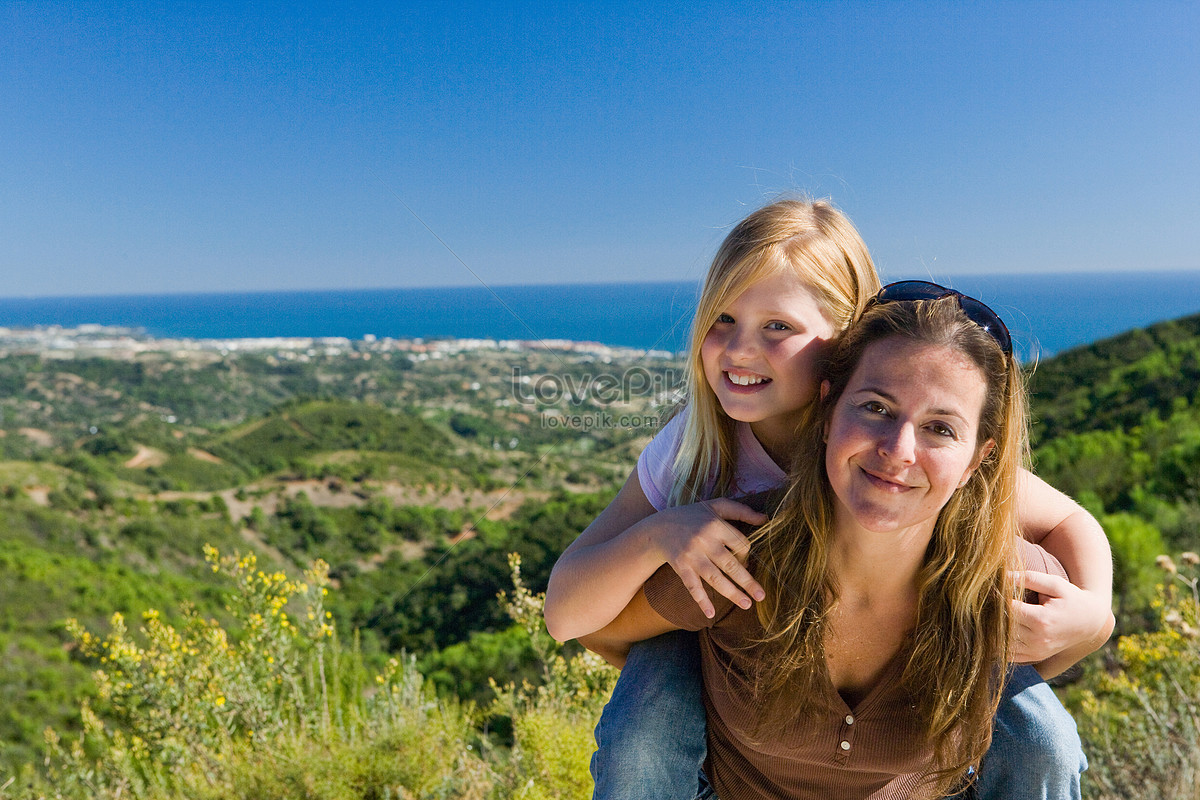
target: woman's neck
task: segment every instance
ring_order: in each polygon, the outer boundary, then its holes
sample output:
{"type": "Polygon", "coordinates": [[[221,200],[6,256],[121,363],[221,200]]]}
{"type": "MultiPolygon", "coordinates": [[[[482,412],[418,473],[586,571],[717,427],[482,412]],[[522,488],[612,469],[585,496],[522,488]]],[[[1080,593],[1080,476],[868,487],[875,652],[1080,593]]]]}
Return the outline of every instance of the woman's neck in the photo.
{"type": "Polygon", "coordinates": [[[930,536],[918,532],[872,532],[853,526],[837,525],[836,521],[829,556],[829,566],[837,584],[837,602],[831,608],[824,644],[826,667],[831,684],[850,708],[855,709],[883,679],[916,624],[919,595],[916,580],[930,536]]]}
{"type": "Polygon", "coordinates": [[[917,577],[934,530],[931,524],[927,529],[880,532],[868,531],[851,522],[846,525],[841,519],[842,514],[835,512],[835,527],[830,549],[829,566],[837,581],[842,600],[868,604],[879,602],[891,603],[915,596],[917,577]]]}

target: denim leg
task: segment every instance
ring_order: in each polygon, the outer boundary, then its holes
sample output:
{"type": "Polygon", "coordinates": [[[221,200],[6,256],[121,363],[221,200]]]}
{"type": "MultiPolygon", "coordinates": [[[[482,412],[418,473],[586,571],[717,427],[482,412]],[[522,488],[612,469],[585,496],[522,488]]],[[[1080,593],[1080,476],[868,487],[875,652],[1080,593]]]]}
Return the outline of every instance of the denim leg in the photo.
{"type": "Polygon", "coordinates": [[[709,782],[702,770],[699,777],[700,791],[693,800],[720,800],[715,790],[709,782]]]}
{"type": "Polygon", "coordinates": [[[972,789],[974,796],[982,800],[1080,800],[1080,775],[1087,765],[1074,720],[1061,704],[1049,685],[1044,682],[1033,667],[1024,665],[1014,668],[1003,694],[995,722],[992,743],[982,762],[978,782],[972,789]]]}
{"type": "Polygon", "coordinates": [[[701,691],[701,677],[698,640],[695,632],[677,631],[634,644],[595,732],[598,749],[591,759],[591,770],[595,785],[593,800],[691,800],[700,793],[700,770],[706,755],[706,723],[701,691]]]}

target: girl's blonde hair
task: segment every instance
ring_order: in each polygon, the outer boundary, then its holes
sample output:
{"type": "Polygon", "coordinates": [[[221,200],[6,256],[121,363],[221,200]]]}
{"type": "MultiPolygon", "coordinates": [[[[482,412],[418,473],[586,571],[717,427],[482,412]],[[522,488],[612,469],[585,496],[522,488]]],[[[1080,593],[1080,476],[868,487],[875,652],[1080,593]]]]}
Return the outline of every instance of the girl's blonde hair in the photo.
{"type": "Polygon", "coordinates": [[[705,376],[700,346],[721,312],[753,283],[782,274],[793,276],[811,290],[836,333],[842,331],[858,316],[880,285],[869,251],[849,219],[826,200],[786,199],[778,200],[751,213],[728,234],[714,258],[703,286],[692,326],[687,373],[688,412],[673,468],[675,480],[667,501],[671,505],[681,505],[728,493],[734,484],[737,457],[734,422],[723,411],[705,376]]]}
{"type": "Polygon", "coordinates": [[[787,701],[767,728],[812,708],[820,693],[825,667],[824,644],[830,611],[838,601],[838,585],[828,566],[836,500],[826,470],[824,432],[836,404],[868,346],[893,337],[949,348],[967,357],[983,373],[987,389],[976,446],[992,440],[994,445],[963,487],[957,489],[941,511],[917,578],[918,602],[912,647],[902,681],[915,700],[936,759],[928,788],[935,794],[949,792],[988,749],[1010,646],[1008,599],[1016,595],[1008,571],[1014,564],[1018,528],[1016,494],[1019,471],[1028,459],[1026,395],[1023,375],[1014,357],[1005,354],[990,334],[966,317],[953,296],[937,300],[894,302],[871,307],[844,335],[820,372],[831,388],[810,410],[797,449],[792,479],[777,516],[753,536],[754,573],[764,585],[767,598],[756,606],[765,631],[765,654],[758,688],[765,698],[786,692],[787,701]]]}

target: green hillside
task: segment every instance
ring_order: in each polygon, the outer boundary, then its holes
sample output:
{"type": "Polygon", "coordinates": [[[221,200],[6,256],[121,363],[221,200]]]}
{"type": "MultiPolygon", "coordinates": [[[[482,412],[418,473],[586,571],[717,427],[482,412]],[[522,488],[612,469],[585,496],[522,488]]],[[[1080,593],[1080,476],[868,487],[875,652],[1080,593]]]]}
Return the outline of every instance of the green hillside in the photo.
{"type": "Polygon", "coordinates": [[[1137,330],[1060,355],[1037,366],[1031,382],[1036,466],[1039,475],[1098,511],[1131,513],[1160,528],[1170,548],[1200,550],[1200,319],[1198,315],[1137,330]]]}
{"type": "Polygon", "coordinates": [[[1063,353],[1038,365],[1032,381],[1035,404],[1035,442],[1044,442],[1066,435],[1101,430],[1128,430],[1140,425],[1148,413],[1164,419],[1181,406],[1195,406],[1200,390],[1200,314],[1132,331],[1063,353]]]}
{"type": "MultiPolygon", "coordinates": [[[[77,657],[63,622],[72,617],[95,630],[117,611],[134,621],[151,607],[173,615],[186,602],[205,615],[226,617],[216,579],[201,557],[207,543],[226,553],[254,551],[263,567],[297,575],[318,557],[328,562],[337,592],[328,608],[343,630],[360,630],[363,658],[376,667],[401,650],[417,653],[443,693],[490,700],[489,674],[534,677],[528,639],[513,636],[495,594],[511,585],[506,554],[524,553],[534,586],[543,585],[554,557],[608,500],[640,445],[626,431],[598,431],[585,442],[530,424],[537,407],[504,409],[512,367],[493,354],[415,365],[405,358],[351,353],[295,359],[267,354],[144,354],[135,362],[103,358],[55,359],[26,355],[0,359],[0,515],[0,652],[7,654],[0,678],[0,769],[37,761],[46,724],[65,730],[79,725],[79,698],[90,694],[87,663],[77,657]],[[461,388],[469,376],[482,388],[464,399],[461,388]]],[[[507,355],[522,365],[537,364],[539,356],[507,355]]]]}
{"type": "MultiPolygon", "coordinates": [[[[651,431],[611,425],[584,429],[545,424],[548,415],[657,415],[656,397],[624,395],[612,401],[514,392],[512,375],[571,375],[577,386],[601,366],[586,357],[486,352],[423,360],[353,351],[337,356],[146,354],[135,360],[0,358],[0,478],[0,700],[0,797],[476,797],[586,797],[589,734],[612,672],[551,644],[540,627],[535,596],[505,608],[495,597],[513,586],[508,553],[518,553],[526,586],[539,592],[560,550],[608,503],[651,431]],[[97,683],[93,670],[114,670],[67,619],[101,635],[114,611],[124,615],[130,631],[118,635],[124,673],[191,686],[153,694],[97,683]],[[87,723],[89,745],[74,756],[52,745],[61,793],[51,795],[28,770],[29,794],[11,794],[3,775],[42,762],[48,724],[70,740],[87,723]],[[315,599],[303,574],[317,558],[327,567],[328,590],[310,624],[283,625],[263,647],[262,615],[285,613],[302,624],[315,599]],[[149,767],[96,725],[162,737],[149,767]],[[196,726],[185,743],[153,726],[182,714],[196,726]],[[225,554],[254,554],[254,569],[204,558],[206,544],[225,554]],[[415,746],[444,754],[434,761],[399,756],[415,746]],[[204,651],[223,635],[243,649],[204,651]],[[157,678],[138,659],[171,662],[157,678]],[[152,608],[155,621],[144,637],[138,620],[152,608]],[[190,655],[167,655],[191,635],[190,655]],[[326,641],[324,613],[342,640],[326,641]],[[87,697],[100,717],[80,712],[87,697]]],[[[1200,548],[1200,316],[1125,334],[1045,361],[1032,375],[1036,470],[1097,514],[1114,545],[1120,645],[1090,659],[1064,694],[1088,743],[1097,797],[1110,798],[1184,770],[1191,723],[1200,684],[1200,653],[1187,631],[1200,628],[1186,592],[1164,595],[1159,584],[1194,575],[1186,558],[1169,574],[1154,566],[1157,555],[1200,548]]]]}

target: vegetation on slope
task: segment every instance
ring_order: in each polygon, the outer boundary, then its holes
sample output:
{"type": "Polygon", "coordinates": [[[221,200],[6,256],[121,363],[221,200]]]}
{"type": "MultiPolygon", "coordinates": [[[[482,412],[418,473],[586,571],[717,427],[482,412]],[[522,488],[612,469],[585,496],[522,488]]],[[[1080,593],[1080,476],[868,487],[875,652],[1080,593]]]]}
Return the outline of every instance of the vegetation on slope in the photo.
{"type": "MultiPolygon", "coordinates": [[[[511,584],[507,553],[519,553],[531,591],[541,590],[555,556],[602,508],[632,465],[647,431],[603,426],[589,431],[546,425],[547,414],[598,414],[610,407],[591,398],[514,393],[512,366],[493,353],[421,363],[352,353],[297,360],[262,354],[180,359],[159,355],[133,364],[107,359],[51,360],[25,355],[0,360],[0,540],[0,611],[2,773],[26,770],[0,797],[367,797],[586,797],[589,735],[609,672],[548,644],[527,590],[519,625],[495,596],[511,584]],[[269,656],[292,672],[264,667],[244,598],[269,588],[296,627],[269,656]],[[316,559],[327,563],[330,593],[312,622],[348,633],[346,642],[306,632],[301,572],[316,559]],[[123,696],[114,669],[134,670],[137,658],[161,666],[178,684],[151,697],[137,688],[154,682],[140,672],[123,696]],[[268,583],[260,590],[244,582],[260,568],[226,562],[216,573],[200,555],[204,546],[255,554],[268,583]],[[166,758],[152,719],[183,718],[197,726],[166,758]],[[96,661],[104,640],[134,662],[96,661]],[[420,747],[445,755],[445,765],[413,755],[420,747]],[[95,638],[114,611],[126,621],[95,638]],[[168,659],[172,641],[197,653],[168,659]],[[34,769],[47,754],[56,774],[34,769]],[[41,730],[57,730],[47,750],[41,730]]],[[[1092,658],[1065,692],[1091,759],[1089,796],[1116,797],[1150,786],[1163,798],[1182,797],[1200,759],[1192,747],[1200,682],[1193,552],[1200,549],[1200,324],[1199,316],[1124,335],[1039,364],[1033,378],[1036,470],[1097,513],[1115,549],[1119,644],[1092,658]],[[1154,557],[1187,550],[1164,572],[1154,557]]],[[[522,355],[528,374],[591,375],[595,364],[522,355]]],[[[650,396],[618,399],[624,411],[654,411],[650,396]]]]}

